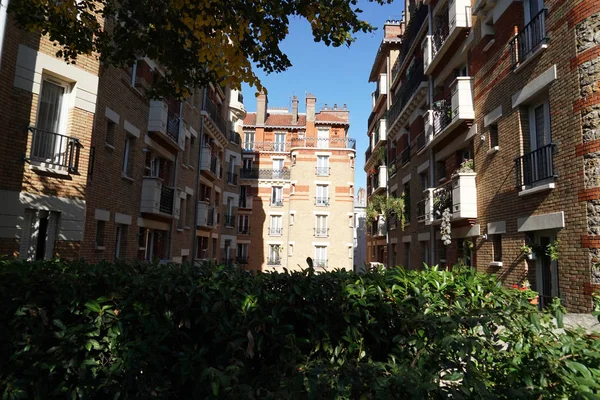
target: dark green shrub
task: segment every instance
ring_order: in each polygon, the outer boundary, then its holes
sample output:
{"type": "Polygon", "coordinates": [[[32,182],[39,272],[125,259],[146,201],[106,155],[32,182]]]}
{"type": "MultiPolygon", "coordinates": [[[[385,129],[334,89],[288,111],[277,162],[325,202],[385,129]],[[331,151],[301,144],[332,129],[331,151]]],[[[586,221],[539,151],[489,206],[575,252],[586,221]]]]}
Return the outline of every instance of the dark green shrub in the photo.
{"type": "Polygon", "coordinates": [[[552,315],[561,319],[562,308],[555,304],[549,312],[539,313],[519,290],[505,289],[491,276],[474,273],[471,269],[410,271],[399,269],[371,272],[361,276],[341,271],[316,275],[310,271],[282,274],[253,274],[224,267],[202,266],[57,263],[22,263],[7,261],[0,263],[0,392],[4,398],[173,398],[287,399],[484,398],[595,398],[600,389],[600,340],[580,332],[553,333],[552,315]]]}

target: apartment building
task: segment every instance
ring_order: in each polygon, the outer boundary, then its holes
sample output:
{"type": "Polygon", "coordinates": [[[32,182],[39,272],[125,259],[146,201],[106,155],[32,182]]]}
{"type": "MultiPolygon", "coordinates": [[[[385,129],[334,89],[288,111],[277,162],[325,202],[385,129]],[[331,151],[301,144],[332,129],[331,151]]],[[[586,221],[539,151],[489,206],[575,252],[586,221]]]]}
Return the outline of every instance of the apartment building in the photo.
{"type": "Polygon", "coordinates": [[[600,98],[596,93],[600,72],[596,66],[599,54],[596,33],[600,24],[600,1],[525,0],[521,2],[506,0],[425,0],[406,5],[402,49],[391,70],[391,105],[387,115],[388,172],[388,192],[403,191],[407,200],[409,221],[404,230],[389,230],[387,263],[418,267],[422,262],[450,266],[460,262],[497,275],[509,286],[527,280],[540,295],[541,307],[558,297],[570,311],[590,311],[591,293],[600,288],[598,208],[598,151],[596,131],[600,98]]]}
{"type": "Polygon", "coordinates": [[[311,257],[317,270],[340,268],[353,270],[353,220],[355,141],[348,137],[349,121],[349,110],[344,106],[323,107],[320,111],[316,111],[316,97],[311,94],[306,95],[306,113],[298,113],[299,100],[294,96],[292,102],[292,109],[269,107],[266,93],[260,93],[257,97],[256,112],[247,114],[244,124],[240,197],[251,209],[248,221],[249,238],[237,245],[239,253],[245,244],[248,257],[248,268],[255,270],[272,271],[292,270],[307,267],[306,258],[311,257]]]}
{"type": "Polygon", "coordinates": [[[367,224],[366,213],[367,197],[365,188],[360,188],[357,192],[354,201],[354,232],[353,236],[354,254],[354,271],[358,273],[361,272],[365,272],[367,264],[367,255],[366,251],[367,235],[367,224]]]}
{"type": "Polygon", "coordinates": [[[217,86],[193,89],[185,100],[171,99],[149,100],[146,94],[151,85],[164,71],[151,60],[141,57],[129,68],[114,68],[101,65],[94,57],[81,56],[76,65],[68,65],[54,56],[56,49],[48,38],[18,30],[9,16],[3,42],[0,75],[0,132],[3,157],[0,161],[0,201],[4,206],[0,216],[0,252],[25,259],[82,258],[92,262],[102,260],[155,260],[181,262],[210,258],[229,263],[234,262],[238,234],[235,227],[239,192],[239,171],[241,164],[240,131],[245,112],[241,93],[217,86]]]}

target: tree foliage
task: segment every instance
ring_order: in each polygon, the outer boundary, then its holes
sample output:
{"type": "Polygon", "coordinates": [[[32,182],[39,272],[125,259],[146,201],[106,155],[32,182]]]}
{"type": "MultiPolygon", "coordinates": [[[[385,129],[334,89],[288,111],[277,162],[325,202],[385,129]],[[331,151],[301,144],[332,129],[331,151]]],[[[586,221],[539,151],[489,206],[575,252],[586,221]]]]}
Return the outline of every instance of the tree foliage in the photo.
{"type": "Polygon", "coordinates": [[[127,398],[312,399],[442,399],[596,399],[600,390],[600,340],[581,331],[555,332],[552,317],[562,321],[562,307],[556,302],[548,311],[540,312],[530,304],[526,292],[503,288],[494,277],[468,269],[408,271],[397,268],[369,272],[361,276],[344,271],[316,274],[311,270],[292,273],[256,274],[216,266],[140,265],[37,263],[4,262],[0,264],[0,388],[1,399],[127,398]]]}
{"type": "Polygon", "coordinates": [[[365,211],[367,218],[367,223],[369,226],[377,221],[378,216],[382,215],[387,222],[392,217],[397,217],[400,223],[402,231],[404,229],[405,221],[405,204],[404,195],[398,197],[383,195],[375,195],[370,197],[365,211]]]}
{"type": "MultiPolygon", "coordinates": [[[[290,60],[281,50],[280,43],[287,36],[290,18],[304,18],[310,23],[315,41],[333,46],[350,45],[358,32],[372,32],[375,28],[359,18],[360,11],[355,0],[184,0],[12,0],[9,10],[21,26],[30,31],[40,31],[59,43],[58,55],[69,62],[75,62],[79,54],[98,54],[105,63],[116,66],[130,65],[139,56],[146,56],[155,61],[164,68],[162,80],[156,84],[158,91],[185,94],[187,87],[202,86],[209,82],[228,84],[237,88],[243,80],[262,89],[253,68],[253,64],[267,72],[281,72],[291,66],[290,60]]],[[[393,0],[369,0],[382,4],[389,3],[393,0]]]]}

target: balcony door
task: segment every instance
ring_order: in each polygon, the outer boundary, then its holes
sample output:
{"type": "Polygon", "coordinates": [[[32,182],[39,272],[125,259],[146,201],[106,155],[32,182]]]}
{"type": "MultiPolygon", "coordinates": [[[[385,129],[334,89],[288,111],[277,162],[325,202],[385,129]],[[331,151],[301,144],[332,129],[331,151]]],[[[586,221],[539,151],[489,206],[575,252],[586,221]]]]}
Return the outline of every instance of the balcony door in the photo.
{"type": "Polygon", "coordinates": [[[329,129],[318,129],[317,134],[317,147],[320,148],[328,148],[329,146],[329,129]]]}
{"type": "Polygon", "coordinates": [[[46,80],[43,79],[37,117],[36,127],[38,131],[34,138],[32,145],[32,157],[39,161],[45,161],[51,163],[60,165],[62,154],[66,146],[66,142],[59,134],[63,133],[64,123],[63,119],[65,102],[64,98],[67,90],[66,86],[46,80]]]}
{"type": "Polygon", "coordinates": [[[243,146],[244,150],[248,151],[252,151],[254,148],[255,132],[245,132],[244,135],[244,142],[243,146]]]}
{"type": "Polygon", "coordinates": [[[525,24],[528,24],[543,8],[544,7],[543,0],[525,0],[524,4],[525,14],[525,24]]]}
{"type": "Polygon", "coordinates": [[[284,152],[285,150],[285,133],[277,133],[276,132],[275,137],[274,151],[280,152],[284,152]]]}
{"type": "Polygon", "coordinates": [[[553,298],[560,297],[558,277],[558,262],[550,258],[546,253],[547,246],[555,241],[556,237],[555,232],[543,231],[539,231],[534,234],[534,242],[541,249],[536,256],[535,264],[536,276],[536,287],[531,289],[536,290],[539,294],[539,303],[540,307],[545,307],[551,303],[553,298]]]}
{"type": "Polygon", "coordinates": [[[552,177],[552,149],[548,147],[551,143],[550,116],[549,102],[546,101],[536,104],[530,107],[529,112],[530,136],[531,157],[529,159],[530,165],[524,166],[530,169],[531,177],[531,182],[537,182],[552,177]]]}
{"type": "Polygon", "coordinates": [[[285,159],[273,159],[272,162],[273,175],[272,176],[273,179],[279,179],[283,178],[284,160],[285,159]]]}

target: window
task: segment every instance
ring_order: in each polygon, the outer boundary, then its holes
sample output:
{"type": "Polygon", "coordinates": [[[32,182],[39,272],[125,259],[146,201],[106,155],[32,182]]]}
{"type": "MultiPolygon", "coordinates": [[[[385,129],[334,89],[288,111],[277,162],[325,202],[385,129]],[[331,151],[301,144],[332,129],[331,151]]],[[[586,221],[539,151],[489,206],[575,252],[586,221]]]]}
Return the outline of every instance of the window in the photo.
{"type": "Polygon", "coordinates": [[[315,256],[313,262],[313,266],[317,268],[323,268],[327,267],[327,246],[315,246],[314,252],[315,256]]]}
{"type": "Polygon", "coordinates": [[[404,243],[404,267],[407,269],[411,269],[411,256],[410,251],[411,247],[411,243],[404,243]]]}
{"type": "Polygon", "coordinates": [[[319,176],[329,176],[330,172],[329,161],[329,156],[317,156],[317,160],[316,175],[319,176]]]}
{"type": "Polygon", "coordinates": [[[26,209],[25,212],[21,237],[20,250],[20,259],[37,260],[50,259],[54,257],[54,250],[55,242],[58,232],[60,213],[42,210],[26,209]]]}
{"type": "Polygon", "coordinates": [[[238,220],[238,233],[243,234],[249,234],[249,215],[239,215],[238,220]]]}
{"type": "Polygon", "coordinates": [[[282,152],[285,151],[286,144],[285,143],[285,133],[275,133],[275,136],[274,151],[282,152]]]}
{"type": "Polygon", "coordinates": [[[244,138],[243,149],[247,151],[252,151],[254,148],[255,132],[244,132],[244,138]]]}
{"type": "Polygon", "coordinates": [[[239,243],[241,244],[237,244],[237,258],[236,260],[238,264],[247,264],[248,262],[248,244],[244,243],[244,244],[239,243]]]}
{"type": "Polygon", "coordinates": [[[288,248],[288,257],[294,256],[293,255],[294,245],[293,243],[289,243],[288,248]]]}
{"type": "Polygon", "coordinates": [[[497,125],[493,124],[488,127],[489,135],[489,141],[490,149],[493,149],[499,146],[498,143],[498,129],[497,125]]]}
{"type": "Polygon", "coordinates": [[[187,211],[186,206],[186,199],[184,198],[178,197],[177,200],[179,203],[179,218],[177,222],[177,229],[182,230],[184,230],[183,229],[185,225],[186,211],[187,211]]]}
{"type": "Polygon", "coordinates": [[[228,265],[232,262],[232,258],[230,253],[231,251],[231,240],[225,240],[224,243],[224,249],[222,259],[226,265],[228,265]]]}
{"type": "Polygon", "coordinates": [[[275,179],[281,179],[285,178],[284,173],[284,159],[282,158],[277,158],[272,160],[272,178],[275,179]]]}
{"type": "Polygon", "coordinates": [[[283,188],[281,187],[272,187],[271,204],[273,206],[283,206],[283,188]]]}
{"type": "Polygon", "coordinates": [[[211,258],[216,259],[217,255],[218,248],[217,247],[217,239],[215,238],[214,237],[211,241],[211,258]]]}
{"type": "Polygon", "coordinates": [[[123,257],[126,257],[127,233],[127,225],[119,224],[116,227],[115,251],[115,259],[117,260],[123,257]]]}
{"type": "Polygon", "coordinates": [[[185,228],[190,229],[193,225],[194,227],[194,205],[193,196],[188,194],[186,197],[186,203],[185,224],[185,228]]]}
{"type": "Polygon", "coordinates": [[[436,246],[438,258],[438,263],[441,268],[445,268],[447,260],[446,259],[446,252],[447,248],[446,247],[441,240],[437,240],[436,242],[436,246]]]}
{"type": "Polygon", "coordinates": [[[491,235],[493,248],[493,261],[496,262],[502,262],[502,244],[501,235],[497,234],[493,235],[491,235]]]}
{"type": "Polygon", "coordinates": [[[271,217],[270,215],[270,220],[269,235],[272,236],[281,236],[282,234],[282,216],[278,215],[277,216],[273,215],[271,217]]]}
{"type": "Polygon", "coordinates": [[[208,256],[208,246],[209,238],[207,237],[197,237],[197,253],[196,258],[201,259],[206,259],[208,256]]]}
{"type": "Polygon", "coordinates": [[[544,102],[534,105],[529,108],[530,139],[531,151],[533,151],[541,148],[551,143],[550,120],[550,113],[548,100],[544,101],[544,102]]]}
{"type": "Polygon", "coordinates": [[[95,243],[96,249],[101,250],[103,250],[105,246],[105,228],[106,224],[105,221],[98,220],[97,222],[96,233],[95,243]]]}
{"type": "Polygon", "coordinates": [[[423,190],[425,190],[429,188],[429,179],[427,171],[426,172],[420,173],[420,178],[423,190]]]}
{"type": "Polygon", "coordinates": [[[410,182],[408,182],[404,184],[404,206],[405,204],[404,217],[406,222],[409,223],[411,218],[411,203],[410,186],[410,182]]]}
{"type": "Polygon", "coordinates": [[[233,198],[231,197],[227,197],[226,204],[225,226],[229,227],[233,227],[234,225],[234,221],[235,217],[233,214],[233,198]]]}
{"type": "Polygon", "coordinates": [[[114,146],[115,133],[117,128],[117,124],[111,120],[107,119],[106,134],[105,139],[105,143],[111,147],[115,147],[114,146]]]}
{"type": "Polygon", "coordinates": [[[317,148],[328,148],[329,146],[329,135],[330,131],[329,128],[318,128],[317,133],[317,148]]]}
{"type": "Polygon", "coordinates": [[[328,185],[317,185],[316,188],[316,200],[315,204],[318,206],[328,206],[329,204],[328,185]]]}
{"type": "Polygon", "coordinates": [[[420,244],[420,251],[421,259],[422,263],[424,263],[429,266],[429,242],[427,241],[421,241],[420,244]]]}
{"type": "Polygon", "coordinates": [[[314,236],[317,237],[328,237],[328,219],[327,215],[317,215],[316,217],[315,228],[315,232],[314,236]]]}
{"type": "Polygon", "coordinates": [[[443,160],[441,161],[437,161],[435,165],[436,176],[438,180],[444,180],[446,177],[446,170],[445,161],[443,160]]]}
{"type": "Polygon", "coordinates": [[[542,0],[527,0],[524,2],[525,14],[525,24],[529,23],[534,17],[536,17],[539,12],[543,9],[544,5],[544,1],[542,0]]]}
{"type": "Polygon", "coordinates": [[[289,225],[294,225],[295,219],[295,213],[290,213],[289,216],[289,225]]]}
{"type": "Polygon", "coordinates": [[[251,170],[252,168],[253,160],[250,158],[244,158],[243,160],[243,164],[242,169],[247,170],[251,170]]]}
{"type": "Polygon", "coordinates": [[[135,137],[128,135],[125,137],[124,153],[122,171],[123,176],[129,177],[129,178],[133,177],[133,172],[135,145],[135,137]]]}
{"type": "Polygon", "coordinates": [[[269,247],[268,258],[268,262],[267,260],[268,265],[279,265],[281,264],[280,257],[280,249],[281,249],[279,244],[270,244],[269,247]]]}

